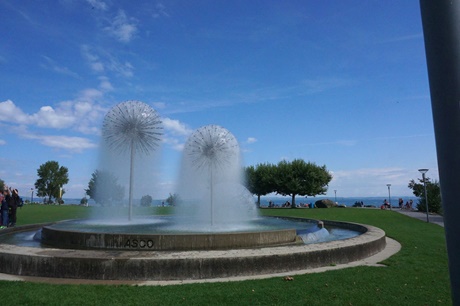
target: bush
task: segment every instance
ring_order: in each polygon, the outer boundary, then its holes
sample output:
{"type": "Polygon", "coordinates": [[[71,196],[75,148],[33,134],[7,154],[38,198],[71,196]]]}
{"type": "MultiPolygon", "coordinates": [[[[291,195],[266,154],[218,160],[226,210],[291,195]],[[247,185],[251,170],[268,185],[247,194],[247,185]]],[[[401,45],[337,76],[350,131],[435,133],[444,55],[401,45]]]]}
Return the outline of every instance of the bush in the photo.
{"type": "Polygon", "coordinates": [[[328,208],[335,207],[338,205],[331,200],[327,199],[322,199],[324,200],[319,200],[315,202],[315,207],[318,208],[328,208]]]}
{"type": "Polygon", "coordinates": [[[141,206],[146,207],[152,206],[151,205],[153,201],[152,197],[150,195],[146,195],[141,198],[141,206]]]}

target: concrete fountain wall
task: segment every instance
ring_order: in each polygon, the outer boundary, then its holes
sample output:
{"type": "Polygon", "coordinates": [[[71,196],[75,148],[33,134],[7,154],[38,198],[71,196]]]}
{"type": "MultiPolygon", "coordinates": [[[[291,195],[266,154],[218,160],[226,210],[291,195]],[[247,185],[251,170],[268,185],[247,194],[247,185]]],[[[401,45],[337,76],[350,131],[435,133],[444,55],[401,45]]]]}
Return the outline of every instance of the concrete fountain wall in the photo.
{"type": "Polygon", "coordinates": [[[122,250],[174,251],[183,250],[205,250],[228,249],[255,247],[293,243],[296,241],[296,229],[275,230],[256,232],[228,233],[182,234],[144,234],[81,232],[57,229],[46,226],[42,230],[42,237],[41,241],[45,244],[61,248],[89,249],[122,250]]]}

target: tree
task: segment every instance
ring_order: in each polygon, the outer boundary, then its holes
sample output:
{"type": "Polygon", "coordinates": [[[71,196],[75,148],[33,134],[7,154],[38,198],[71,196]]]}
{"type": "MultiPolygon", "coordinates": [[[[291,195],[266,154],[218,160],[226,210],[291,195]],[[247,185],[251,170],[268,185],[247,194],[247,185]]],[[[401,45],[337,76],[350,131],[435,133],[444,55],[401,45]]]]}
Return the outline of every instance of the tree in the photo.
{"type": "Polygon", "coordinates": [[[253,194],[257,195],[258,199],[257,200],[258,205],[260,208],[260,197],[269,193],[275,191],[274,180],[275,179],[274,175],[276,170],[276,166],[266,163],[268,164],[259,164],[256,166],[250,166],[245,168],[246,182],[246,186],[249,191],[253,194]]]}
{"type": "Polygon", "coordinates": [[[170,193],[168,198],[166,199],[166,203],[168,203],[168,205],[173,206],[177,205],[179,198],[177,194],[172,194],[170,193]]]}
{"type": "Polygon", "coordinates": [[[37,172],[39,178],[35,183],[35,187],[37,191],[37,196],[42,197],[48,197],[48,203],[52,203],[52,198],[60,199],[65,192],[65,190],[61,188],[69,182],[68,175],[68,169],[63,166],[59,166],[59,163],[55,161],[48,161],[40,166],[37,172]]]}
{"type": "Polygon", "coordinates": [[[124,198],[124,187],[118,184],[118,180],[116,176],[110,172],[97,170],[93,173],[88,185],[88,189],[85,189],[86,194],[97,203],[104,205],[111,205],[115,201],[119,201],[124,198]]]}
{"type": "Polygon", "coordinates": [[[291,162],[283,161],[279,162],[276,168],[275,183],[276,192],[285,196],[292,196],[291,207],[296,208],[295,199],[296,195],[307,196],[315,196],[321,194],[325,194],[327,191],[327,184],[332,180],[332,175],[327,170],[325,165],[321,166],[317,166],[316,164],[299,159],[296,159],[291,162]]]}
{"type": "Polygon", "coordinates": [[[141,206],[147,207],[151,206],[151,205],[153,201],[152,197],[149,195],[144,195],[141,199],[141,206]]]}
{"type": "Polygon", "coordinates": [[[0,180],[0,191],[3,191],[5,186],[5,182],[1,179],[0,180]]]}
{"type": "MultiPolygon", "coordinates": [[[[442,206],[440,186],[439,182],[435,180],[432,182],[429,177],[425,177],[428,201],[428,208],[429,212],[438,213],[442,213],[442,206]]],[[[408,185],[408,188],[412,189],[414,195],[419,198],[418,202],[416,207],[419,211],[426,212],[426,207],[425,194],[424,183],[423,179],[418,179],[419,183],[416,183],[415,180],[411,180],[408,185]]]]}

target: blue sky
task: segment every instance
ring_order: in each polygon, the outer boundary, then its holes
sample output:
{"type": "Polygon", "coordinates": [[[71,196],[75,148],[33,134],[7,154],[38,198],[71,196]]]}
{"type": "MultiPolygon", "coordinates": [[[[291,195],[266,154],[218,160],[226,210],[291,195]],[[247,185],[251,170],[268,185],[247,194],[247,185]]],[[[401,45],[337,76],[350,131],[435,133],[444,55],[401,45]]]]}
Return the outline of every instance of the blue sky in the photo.
{"type": "Polygon", "coordinates": [[[69,183],[64,187],[69,197],[81,198],[93,172],[98,168],[98,150],[103,117],[113,105],[128,100],[139,100],[152,106],[162,117],[165,132],[159,158],[151,172],[153,198],[164,198],[175,190],[183,145],[192,131],[204,125],[215,124],[227,129],[238,139],[246,166],[299,158],[326,166],[334,177],[329,186],[328,196],[360,197],[389,195],[386,184],[391,184],[392,195],[412,195],[407,186],[410,179],[421,177],[416,169],[429,168],[428,177],[438,179],[435,143],[420,13],[418,1],[304,1],[205,1],[135,1],[95,0],[24,1],[2,0],[0,4],[0,142],[1,180],[27,194],[36,182],[38,166],[52,159],[69,168],[69,183]]]}

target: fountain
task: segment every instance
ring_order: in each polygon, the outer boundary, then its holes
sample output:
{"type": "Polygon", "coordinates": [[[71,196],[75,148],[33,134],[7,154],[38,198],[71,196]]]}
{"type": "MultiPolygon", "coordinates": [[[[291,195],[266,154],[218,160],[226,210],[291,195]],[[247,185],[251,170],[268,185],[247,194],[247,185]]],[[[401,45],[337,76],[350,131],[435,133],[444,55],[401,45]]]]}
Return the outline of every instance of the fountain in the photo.
{"type": "Polygon", "coordinates": [[[259,217],[252,196],[241,183],[241,166],[238,143],[229,131],[217,125],[210,125],[197,129],[185,144],[178,194],[180,199],[175,216],[145,216],[141,218],[133,218],[132,211],[134,168],[134,158],[137,153],[148,153],[157,147],[161,134],[159,118],[154,110],[142,102],[130,101],[115,105],[104,119],[103,138],[114,152],[126,151],[129,155],[130,166],[129,185],[129,215],[127,224],[101,225],[99,220],[80,220],[59,222],[55,224],[26,226],[3,231],[0,236],[0,272],[19,275],[88,279],[149,280],[197,279],[275,273],[349,262],[367,257],[381,251],[385,246],[385,232],[370,226],[340,222],[324,221],[325,226],[352,230],[360,234],[344,240],[309,245],[302,242],[298,237],[319,230],[315,220],[286,220],[259,217]],[[17,237],[29,236],[38,230],[41,241],[38,246],[20,242],[17,237]]]}
{"type": "Polygon", "coordinates": [[[179,205],[185,206],[182,211],[196,226],[207,227],[214,231],[220,228],[230,230],[238,224],[246,224],[259,216],[251,194],[241,183],[243,174],[238,142],[234,136],[225,128],[215,125],[207,125],[196,130],[189,138],[185,144],[178,193],[183,202],[179,205]]]}
{"type": "Polygon", "coordinates": [[[128,151],[130,160],[129,177],[129,195],[128,199],[129,207],[129,214],[128,219],[132,221],[133,180],[134,172],[134,159],[136,153],[142,153],[147,154],[158,146],[161,135],[161,121],[158,114],[151,107],[144,103],[139,101],[127,101],[115,105],[106,115],[103,123],[102,134],[108,145],[113,151],[122,153],[128,151]]]}

